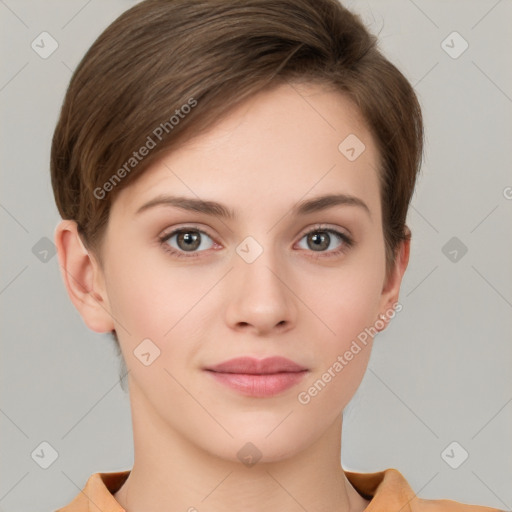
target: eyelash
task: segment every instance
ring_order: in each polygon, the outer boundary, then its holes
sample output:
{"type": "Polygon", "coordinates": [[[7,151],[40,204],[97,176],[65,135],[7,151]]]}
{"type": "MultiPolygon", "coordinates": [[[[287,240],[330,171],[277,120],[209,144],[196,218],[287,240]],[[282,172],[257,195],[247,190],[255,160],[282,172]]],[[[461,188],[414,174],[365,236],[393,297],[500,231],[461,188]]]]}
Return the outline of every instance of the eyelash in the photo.
{"type": "MultiPolygon", "coordinates": [[[[340,248],[329,252],[320,251],[318,256],[310,256],[315,259],[335,257],[347,251],[355,245],[354,241],[350,236],[331,228],[325,228],[321,226],[316,226],[302,235],[301,239],[312,233],[319,232],[324,232],[331,233],[338,237],[343,243],[340,248]]],[[[187,253],[183,251],[179,251],[169,246],[166,242],[174,235],[183,232],[194,231],[205,235],[213,240],[213,237],[203,230],[192,226],[186,226],[174,230],[169,233],[165,233],[159,237],[160,244],[165,252],[170,253],[172,256],[180,258],[194,258],[199,257],[200,253],[205,251],[193,252],[187,253]]]]}

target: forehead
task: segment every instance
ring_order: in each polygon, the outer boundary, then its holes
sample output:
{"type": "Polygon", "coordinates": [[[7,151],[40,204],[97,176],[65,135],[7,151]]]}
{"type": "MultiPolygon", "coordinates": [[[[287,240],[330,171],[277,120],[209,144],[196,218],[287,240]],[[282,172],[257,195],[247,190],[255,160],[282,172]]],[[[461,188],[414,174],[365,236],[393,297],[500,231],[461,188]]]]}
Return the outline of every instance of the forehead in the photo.
{"type": "Polygon", "coordinates": [[[378,210],[379,194],[377,169],[379,157],[373,140],[357,108],[343,95],[324,86],[308,84],[282,84],[254,95],[234,109],[206,132],[193,137],[151,165],[137,180],[121,191],[112,208],[124,215],[132,215],[142,204],[163,193],[206,199],[214,199],[227,205],[236,212],[245,210],[254,213],[272,205],[281,206],[321,194],[339,192],[361,197],[373,209],[378,210]]]}

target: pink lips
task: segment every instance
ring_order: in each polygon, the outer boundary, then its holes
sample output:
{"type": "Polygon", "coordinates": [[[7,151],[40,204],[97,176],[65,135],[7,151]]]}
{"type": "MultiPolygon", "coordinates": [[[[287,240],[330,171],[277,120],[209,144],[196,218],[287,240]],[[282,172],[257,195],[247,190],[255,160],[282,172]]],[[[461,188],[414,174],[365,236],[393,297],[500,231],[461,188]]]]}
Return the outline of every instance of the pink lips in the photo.
{"type": "Polygon", "coordinates": [[[260,397],[269,397],[280,393],[300,382],[308,370],[292,361],[283,357],[272,357],[261,360],[248,357],[239,357],[224,362],[217,365],[205,368],[212,377],[219,382],[247,396],[260,397]]]}

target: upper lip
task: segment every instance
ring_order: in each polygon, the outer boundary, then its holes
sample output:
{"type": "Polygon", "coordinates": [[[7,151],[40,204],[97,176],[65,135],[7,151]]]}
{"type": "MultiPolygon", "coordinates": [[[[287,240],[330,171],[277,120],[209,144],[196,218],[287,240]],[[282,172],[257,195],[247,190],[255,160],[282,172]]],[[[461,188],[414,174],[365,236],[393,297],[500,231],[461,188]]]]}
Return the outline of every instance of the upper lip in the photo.
{"type": "Polygon", "coordinates": [[[265,358],[260,360],[252,357],[239,357],[225,361],[214,366],[205,367],[205,370],[226,373],[251,374],[270,374],[286,372],[300,372],[308,369],[291,360],[280,356],[276,356],[265,358]]]}

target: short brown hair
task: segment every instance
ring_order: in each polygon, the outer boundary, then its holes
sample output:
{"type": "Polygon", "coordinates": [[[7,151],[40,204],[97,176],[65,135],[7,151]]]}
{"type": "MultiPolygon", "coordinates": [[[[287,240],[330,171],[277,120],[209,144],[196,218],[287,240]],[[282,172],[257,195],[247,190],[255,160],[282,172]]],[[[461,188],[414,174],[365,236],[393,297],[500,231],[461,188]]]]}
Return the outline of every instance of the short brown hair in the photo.
{"type": "Polygon", "coordinates": [[[285,82],[326,83],[350,98],[358,108],[375,140],[381,158],[379,173],[387,271],[393,267],[398,244],[409,237],[405,222],[421,161],[423,142],[423,126],[420,106],[412,87],[402,73],[379,52],[375,36],[370,34],[360,19],[335,0],[145,0],[123,13],[96,40],[78,65],[71,79],[54,134],[51,152],[51,179],[57,207],[63,219],[75,220],[84,243],[101,261],[101,244],[112,204],[117,194],[165,152],[187,137],[205,130],[243,100],[268,86],[285,82]],[[147,145],[156,128],[161,126],[162,137],[143,159],[129,162],[134,152],[147,145]]]}

